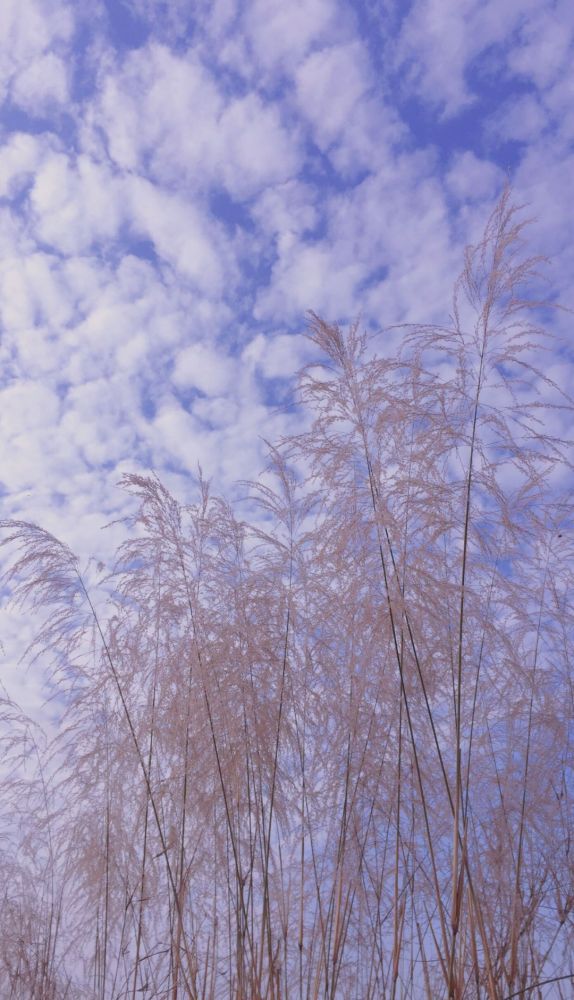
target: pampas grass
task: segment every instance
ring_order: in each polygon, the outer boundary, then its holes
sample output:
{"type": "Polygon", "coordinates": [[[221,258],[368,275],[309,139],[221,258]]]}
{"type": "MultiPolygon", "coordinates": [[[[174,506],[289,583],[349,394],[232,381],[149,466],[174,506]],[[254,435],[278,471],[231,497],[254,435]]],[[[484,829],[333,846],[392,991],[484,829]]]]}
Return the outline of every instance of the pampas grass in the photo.
{"type": "Polygon", "coordinates": [[[37,616],[39,633],[30,654],[49,664],[62,709],[58,733],[49,744],[22,739],[31,727],[6,703],[6,741],[16,760],[4,770],[3,801],[14,817],[2,863],[6,887],[1,905],[0,990],[5,997],[171,998],[254,1000],[449,998],[567,997],[574,985],[572,826],[572,546],[569,445],[552,428],[569,424],[572,404],[544,373],[546,351],[560,350],[534,322],[541,303],[530,299],[542,261],[524,256],[524,225],[506,190],[488,222],[482,241],[467,251],[448,327],[405,327],[400,351],[391,358],[357,325],[346,331],[312,314],[308,329],[320,359],[300,374],[300,400],[308,415],[306,432],[270,448],[265,482],[251,484],[252,522],[245,522],[200,479],[195,504],[181,505],[155,477],[127,476],[122,482],[137,504],[105,586],[106,604],[101,611],[72,552],[37,525],[4,522],[5,587],[37,616]]]}

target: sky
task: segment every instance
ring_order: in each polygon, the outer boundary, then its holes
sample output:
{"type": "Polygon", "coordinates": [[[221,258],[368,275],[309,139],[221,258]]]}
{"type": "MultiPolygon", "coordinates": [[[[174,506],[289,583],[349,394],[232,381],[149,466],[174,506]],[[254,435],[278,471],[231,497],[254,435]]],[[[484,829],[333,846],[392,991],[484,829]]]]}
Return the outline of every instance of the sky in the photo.
{"type": "MultiPolygon", "coordinates": [[[[307,309],[343,324],[357,318],[372,329],[414,321],[446,322],[465,244],[477,238],[507,179],[532,222],[532,250],[552,257],[549,287],[565,306],[573,306],[570,283],[574,262],[574,5],[568,0],[204,0],[93,0],[88,4],[58,0],[1,0],[0,16],[0,481],[4,516],[42,523],[86,558],[113,551],[122,528],[101,529],[128,512],[127,497],[116,487],[122,473],[154,470],[182,501],[191,498],[198,463],[217,489],[232,494],[236,481],[256,477],[265,462],[263,438],[275,440],[297,427],[292,376],[311,356],[304,334],[307,309]]],[[[2,676],[26,705],[38,699],[9,656],[2,676]]],[[[25,637],[6,617],[3,639],[9,649],[25,637]]],[[[566,334],[571,320],[557,319],[566,334]]]]}

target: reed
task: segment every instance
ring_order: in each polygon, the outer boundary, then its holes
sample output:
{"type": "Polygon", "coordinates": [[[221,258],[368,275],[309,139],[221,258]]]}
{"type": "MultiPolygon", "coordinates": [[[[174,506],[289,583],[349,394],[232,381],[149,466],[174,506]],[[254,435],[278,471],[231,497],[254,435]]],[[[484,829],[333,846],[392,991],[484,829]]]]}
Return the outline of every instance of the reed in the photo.
{"type": "Polygon", "coordinates": [[[63,709],[54,740],[31,739],[32,724],[4,699],[3,808],[14,816],[1,859],[6,885],[0,907],[0,991],[4,997],[199,1000],[406,1000],[508,1000],[515,997],[566,997],[574,984],[572,756],[572,536],[570,444],[560,430],[572,419],[571,401],[543,372],[549,350],[570,364],[568,351],[537,326],[540,259],[526,256],[523,218],[505,190],[478,244],[467,250],[448,325],[404,327],[398,352],[389,357],[382,338],[309,316],[317,360],[299,375],[299,400],[307,415],[305,432],[269,447],[269,466],[260,482],[250,484],[249,522],[198,478],[196,503],[181,505],[155,477],[127,476],[122,482],[136,503],[116,560],[98,597],[69,549],[40,527],[20,522],[2,523],[7,560],[3,586],[38,617],[38,635],[29,654],[48,666],[63,709]]]}

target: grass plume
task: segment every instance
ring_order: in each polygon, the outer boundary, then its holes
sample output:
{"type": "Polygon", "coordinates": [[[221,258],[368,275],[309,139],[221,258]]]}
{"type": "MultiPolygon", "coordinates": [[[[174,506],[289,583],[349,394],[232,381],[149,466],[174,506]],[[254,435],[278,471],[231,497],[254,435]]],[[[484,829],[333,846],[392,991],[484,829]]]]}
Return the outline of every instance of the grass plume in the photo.
{"type": "Polygon", "coordinates": [[[311,313],[308,331],[318,358],[300,374],[300,401],[309,416],[305,432],[270,447],[266,478],[250,485],[253,517],[248,524],[200,478],[195,503],[181,505],[154,476],[127,475],[122,483],[137,505],[105,586],[106,604],[97,603],[73,552],[36,524],[3,522],[3,545],[10,554],[3,586],[39,618],[31,654],[48,666],[63,709],[55,739],[45,742],[7,699],[2,700],[3,808],[15,817],[5,828],[0,858],[6,886],[0,908],[0,990],[5,997],[177,1000],[376,1000],[485,1000],[568,995],[574,984],[572,753],[572,536],[570,446],[558,429],[572,419],[571,402],[544,372],[551,339],[535,322],[541,305],[534,294],[543,260],[525,255],[524,221],[505,190],[478,244],[467,250],[448,325],[404,327],[400,350],[391,357],[357,324],[347,331],[311,313]]]}

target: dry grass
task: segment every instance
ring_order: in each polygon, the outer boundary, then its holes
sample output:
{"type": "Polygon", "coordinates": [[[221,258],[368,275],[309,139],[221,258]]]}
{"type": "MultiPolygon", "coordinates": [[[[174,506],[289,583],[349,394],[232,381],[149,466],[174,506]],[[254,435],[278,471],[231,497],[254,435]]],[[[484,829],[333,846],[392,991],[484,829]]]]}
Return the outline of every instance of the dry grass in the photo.
{"type": "Polygon", "coordinates": [[[523,257],[522,224],[505,191],[456,285],[451,326],[406,328],[398,357],[378,355],[376,340],[311,317],[309,332],[323,360],[301,374],[301,401],[310,415],[309,431],[269,451],[274,488],[253,483],[254,523],[239,522],[230,506],[199,482],[197,504],[182,507],[155,478],[125,477],[138,508],[107,584],[108,604],[98,613],[77,561],[67,548],[35,525],[4,523],[4,543],[13,554],[4,584],[39,616],[35,654],[49,663],[64,708],[58,737],[45,748],[6,700],[7,748],[17,756],[3,787],[6,807],[18,816],[2,859],[6,887],[0,912],[0,992],[12,998],[170,998],[268,1000],[567,997],[573,989],[572,750],[572,527],[569,496],[560,494],[571,473],[568,445],[548,429],[571,420],[571,404],[543,374],[548,338],[533,322],[539,304],[528,299],[540,261],[523,257]]]}

